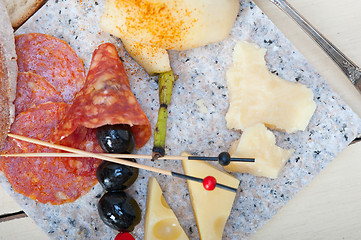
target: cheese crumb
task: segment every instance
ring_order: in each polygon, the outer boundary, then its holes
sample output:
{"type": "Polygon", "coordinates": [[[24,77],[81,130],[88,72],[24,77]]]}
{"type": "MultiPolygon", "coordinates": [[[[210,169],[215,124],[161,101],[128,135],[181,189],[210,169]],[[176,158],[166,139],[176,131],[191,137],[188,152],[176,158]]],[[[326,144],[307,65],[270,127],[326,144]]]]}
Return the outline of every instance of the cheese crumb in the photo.
{"type": "Polygon", "coordinates": [[[196,104],[199,108],[200,112],[204,113],[205,114],[209,113],[208,112],[208,110],[204,103],[204,100],[202,99],[200,99],[195,102],[196,104]]]}

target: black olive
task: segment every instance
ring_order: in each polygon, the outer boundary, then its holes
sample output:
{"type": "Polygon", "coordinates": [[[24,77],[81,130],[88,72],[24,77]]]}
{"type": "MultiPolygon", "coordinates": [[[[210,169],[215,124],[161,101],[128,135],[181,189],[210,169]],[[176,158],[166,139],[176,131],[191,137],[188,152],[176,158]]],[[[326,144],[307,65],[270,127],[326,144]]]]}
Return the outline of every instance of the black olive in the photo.
{"type": "MultiPolygon", "coordinates": [[[[103,188],[107,191],[121,191],[126,189],[134,183],[138,176],[139,169],[119,164],[110,162],[103,161],[98,167],[96,172],[96,176],[99,182],[103,188]]],[[[136,162],[135,159],[128,159],[131,161],[136,162]]]]}
{"type": "Polygon", "coordinates": [[[105,125],[98,128],[96,134],[98,143],[102,148],[105,152],[112,153],[116,153],[120,154],[133,152],[135,145],[135,141],[134,136],[131,130],[129,125],[121,124],[115,125],[105,125]]]}
{"type": "Polygon", "coordinates": [[[101,218],[105,224],[118,231],[123,232],[129,232],[133,231],[135,227],[141,220],[141,211],[136,201],[132,197],[128,195],[124,192],[106,192],[101,198],[98,203],[98,211],[101,218]]]}

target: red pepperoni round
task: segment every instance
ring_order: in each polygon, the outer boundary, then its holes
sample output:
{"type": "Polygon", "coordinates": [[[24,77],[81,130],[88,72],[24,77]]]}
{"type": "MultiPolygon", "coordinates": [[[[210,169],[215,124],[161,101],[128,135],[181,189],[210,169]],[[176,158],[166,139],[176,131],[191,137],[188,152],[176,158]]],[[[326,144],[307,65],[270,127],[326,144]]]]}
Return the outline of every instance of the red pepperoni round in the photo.
{"type": "Polygon", "coordinates": [[[30,107],[38,105],[42,103],[49,102],[63,102],[63,99],[61,95],[54,87],[54,86],[43,77],[34,73],[30,72],[23,73],[18,73],[16,98],[14,102],[15,106],[15,113],[16,115],[29,109],[30,107]]]}
{"type": "Polygon", "coordinates": [[[61,94],[66,103],[72,103],[73,100],[76,94],[83,86],[85,79],[85,72],[82,60],[77,55],[73,49],[65,42],[55,37],[44,34],[36,33],[17,35],[15,39],[16,43],[16,50],[18,57],[18,66],[20,72],[33,72],[46,78],[61,94]]]}
{"type": "MultiPolygon", "coordinates": [[[[0,160],[0,168],[5,174],[14,190],[32,199],[34,199],[42,203],[61,204],[74,201],[81,196],[87,193],[93,185],[97,182],[95,174],[97,166],[102,161],[90,158],[71,158],[49,157],[34,157],[30,158],[12,157],[2,157],[0,160]]],[[[44,103],[32,108],[25,112],[20,113],[16,118],[11,128],[12,133],[46,141],[50,139],[54,130],[69,107],[69,105],[64,103],[44,103]]],[[[97,152],[101,152],[101,148],[96,141],[95,130],[80,127],[71,135],[67,138],[63,140],[60,144],[88,151],[97,152]]],[[[44,152],[61,152],[57,150],[30,143],[8,138],[3,153],[21,153],[44,152]]]]}
{"type": "Polygon", "coordinates": [[[106,43],[99,46],[94,52],[91,64],[85,84],[83,88],[77,95],[72,106],[54,133],[53,141],[56,141],[71,134],[80,125],[89,128],[96,128],[105,125],[126,124],[130,125],[134,135],[137,149],[146,144],[151,136],[151,126],[147,117],[141,108],[130,88],[128,76],[126,74],[122,63],[119,57],[115,46],[109,43],[106,43]]]}

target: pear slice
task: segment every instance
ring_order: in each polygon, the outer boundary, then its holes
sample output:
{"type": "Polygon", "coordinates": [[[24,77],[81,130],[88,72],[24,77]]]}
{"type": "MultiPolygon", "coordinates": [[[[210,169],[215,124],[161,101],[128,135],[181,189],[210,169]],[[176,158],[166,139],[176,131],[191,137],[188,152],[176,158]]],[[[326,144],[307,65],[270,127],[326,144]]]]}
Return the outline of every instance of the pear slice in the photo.
{"type": "Polygon", "coordinates": [[[282,79],[276,75],[269,72],[264,58],[266,50],[258,47],[256,44],[239,41],[234,48],[233,63],[227,72],[227,83],[230,95],[230,106],[226,115],[227,127],[230,129],[239,129],[243,130],[258,123],[262,123],[270,128],[284,131],[291,133],[301,130],[305,130],[316,108],[316,104],[313,99],[313,94],[311,90],[304,85],[292,82],[282,79]]]}
{"type": "Polygon", "coordinates": [[[138,43],[134,41],[127,39],[122,39],[123,44],[125,48],[130,55],[136,62],[142,66],[149,75],[154,75],[160,73],[171,71],[170,63],[168,54],[167,50],[138,43]]]}
{"type": "Polygon", "coordinates": [[[162,194],[162,191],[158,183],[154,177],[150,177],[148,184],[147,207],[145,217],[145,228],[144,239],[147,240],[188,240],[188,238],[184,231],[180,225],[174,213],[168,205],[162,194]]]}
{"type": "MultiPolygon", "coordinates": [[[[223,189],[217,188],[211,191],[205,190],[202,183],[187,180],[191,201],[201,239],[206,240],[221,240],[224,228],[227,220],[231,212],[236,193],[228,191],[223,189]]],[[[182,163],[185,174],[201,178],[203,179],[208,176],[212,176],[216,178],[217,182],[236,188],[238,188],[239,180],[227,173],[220,171],[211,165],[201,161],[189,160],[183,160],[182,163]]]]}
{"type": "Polygon", "coordinates": [[[255,158],[255,163],[239,162],[232,162],[227,166],[223,167],[230,172],[234,172],[249,173],[256,176],[260,176],[272,178],[277,178],[281,170],[294,151],[293,149],[283,149],[275,145],[276,142],[274,134],[270,131],[262,124],[258,124],[245,129],[240,138],[240,139],[233,143],[229,151],[230,155],[233,157],[255,158]]]}
{"type": "Polygon", "coordinates": [[[101,18],[100,22],[100,26],[104,31],[109,33],[122,39],[130,39],[137,42],[165,49],[184,50],[206,45],[212,43],[220,41],[227,37],[235,21],[240,8],[239,0],[144,0],[140,1],[130,0],[126,1],[112,0],[107,0],[105,12],[101,18]]]}

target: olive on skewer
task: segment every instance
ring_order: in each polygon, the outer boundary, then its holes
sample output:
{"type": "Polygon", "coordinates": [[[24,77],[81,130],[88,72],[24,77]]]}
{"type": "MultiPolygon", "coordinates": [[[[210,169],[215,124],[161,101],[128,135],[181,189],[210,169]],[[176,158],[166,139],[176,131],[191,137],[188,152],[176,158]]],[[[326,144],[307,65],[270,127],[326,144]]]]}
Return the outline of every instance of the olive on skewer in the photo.
{"type": "Polygon", "coordinates": [[[100,217],[106,225],[120,232],[129,232],[133,231],[135,227],[141,220],[141,211],[136,201],[130,196],[123,191],[117,192],[107,192],[103,195],[99,201],[98,206],[98,210],[100,217]]]}
{"type": "MultiPolygon", "coordinates": [[[[107,191],[122,191],[126,189],[132,185],[138,177],[139,169],[115,163],[104,161],[98,167],[96,172],[96,176],[99,182],[103,188],[107,191]]],[[[135,162],[134,158],[129,160],[135,162]]]]}
{"type": "Polygon", "coordinates": [[[97,140],[99,144],[105,152],[110,153],[131,153],[135,148],[135,141],[134,136],[131,130],[129,125],[123,124],[118,124],[116,125],[105,125],[97,128],[96,134],[97,140]]]}

